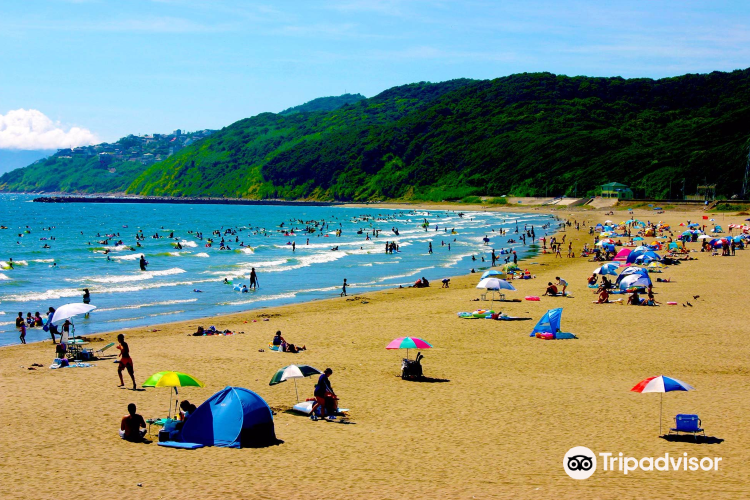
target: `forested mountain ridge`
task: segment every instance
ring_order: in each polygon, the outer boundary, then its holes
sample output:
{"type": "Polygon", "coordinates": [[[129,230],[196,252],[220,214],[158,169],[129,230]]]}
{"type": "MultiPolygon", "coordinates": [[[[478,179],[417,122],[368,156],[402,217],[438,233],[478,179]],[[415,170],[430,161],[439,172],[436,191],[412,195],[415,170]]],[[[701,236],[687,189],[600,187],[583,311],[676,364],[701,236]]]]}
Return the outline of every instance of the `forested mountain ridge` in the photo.
{"type": "Polygon", "coordinates": [[[750,140],[750,69],[726,73],[694,74],[656,80],[612,78],[570,77],[545,73],[527,73],[489,80],[456,80],[439,83],[420,83],[395,87],[369,99],[359,99],[332,110],[299,110],[286,115],[265,113],[239,121],[147,168],[127,188],[128,193],[149,195],[358,200],[408,199],[421,200],[459,199],[466,196],[593,194],[599,184],[615,181],[630,185],[639,195],[653,198],[678,197],[685,178],[686,195],[695,192],[696,184],[717,183],[717,193],[731,195],[740,192],[750,140]]]}

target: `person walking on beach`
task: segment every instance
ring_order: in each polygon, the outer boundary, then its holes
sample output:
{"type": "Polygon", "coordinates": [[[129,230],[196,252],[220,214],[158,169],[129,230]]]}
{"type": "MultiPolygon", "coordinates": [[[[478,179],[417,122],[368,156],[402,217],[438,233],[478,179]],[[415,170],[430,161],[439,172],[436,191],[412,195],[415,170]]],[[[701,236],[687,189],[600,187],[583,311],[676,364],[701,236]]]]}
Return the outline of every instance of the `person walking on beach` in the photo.
{"type": "Polygon", "coordinates": [[[23,313],[19,311],[16,321],[16,327],[20,334],[20,340],[22,344],[26,344],[25,338],[26,334],[26,323],[23,317],[23,313]]]}
{"type": "Polygon", "coordinates": [[[56,344],[55,334],[59,334],[57,328],[52,322],[55,311],[54,307],[49,307],[47,315],[47,324],[42,328],[51,334],[53,345],[56,344]]]}
{"type": "Polygon", "coordinates": [[[251,267],[250,280],[250,287],[254,289],[258,286],[258,284],[257,275],[254,266],[252,269],[251,267]]]}
{"type": "Polygon", "coordinates": [[[130,356],[128,344],[125,342],[123,334],[118,334],[117,339],[119,344],[116,348],[121,351],[118,355],[120,358],[118,366],[118,373],[121,384],[117,387],[124,387],[124,382],[122,372],[127,369],[133,383],[133,390],[136,390],[136,384],[134,376],[133,360],[130,356]]]}
{"type": "Polygon", "coordinates": [[[142,271],[146,271],[146,267],[148,264],[148,262],[146,260],[144,255],[142,254],[139,261],[140,269],[142,271]]]}
{"type": "Polygon", "coordinates": [[[340,295],[341,296],[347,296],[346,287],[347,289],[347,279],[345,279],[343,280],[342,291],[340,295]]]}
{"type": "Polygon", "coordinates": [[[428,253],[431,254],[433,253],[432,243],[430,242],[429,241],[429,246],[428,253]]]}

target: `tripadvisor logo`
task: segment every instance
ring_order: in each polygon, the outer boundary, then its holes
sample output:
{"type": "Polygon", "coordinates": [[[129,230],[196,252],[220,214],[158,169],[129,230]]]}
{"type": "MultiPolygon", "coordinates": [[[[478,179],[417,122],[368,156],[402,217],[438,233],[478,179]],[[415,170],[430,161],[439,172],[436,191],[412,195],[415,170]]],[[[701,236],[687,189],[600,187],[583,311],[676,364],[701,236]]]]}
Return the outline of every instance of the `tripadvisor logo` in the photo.
{"type": "MultiPolygon", "coordinates": [[[[627,456],[620,452],[617,456],[612,453],[598,453],[602,463],[602,471],[609,472],[621,472],[626,475],[636,470],[665,472],[670,471],[718,471],[721,457],[689,457],[686,452],[681,455],[671,456],[667,453],[660,457],[644,457],[639,459],[627,456]]],[[[589,478],[597,470],[597,455],[587,447],[577,446],[569,450],[565,455],[563,461],[564,470],[571,478],[580,480],[589,478]]]]}

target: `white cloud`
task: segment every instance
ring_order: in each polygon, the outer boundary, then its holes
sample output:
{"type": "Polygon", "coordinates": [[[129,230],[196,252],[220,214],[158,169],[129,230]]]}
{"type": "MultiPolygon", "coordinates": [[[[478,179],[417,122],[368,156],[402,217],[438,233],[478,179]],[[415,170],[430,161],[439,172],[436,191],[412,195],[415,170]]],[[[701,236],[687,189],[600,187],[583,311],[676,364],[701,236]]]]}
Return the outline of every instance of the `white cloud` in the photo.
{"type": "Polygon", "coordinates": [[[19,109],[9,111],[4,115],[0,115],[0,149],[18,149],[27,150],[52,149],[74,147],[93,144],[100,142],[96,136],[90,130],[78,127],[63,127],[59,122],[55,122],[38,110],[30,109],[19,109]]]}

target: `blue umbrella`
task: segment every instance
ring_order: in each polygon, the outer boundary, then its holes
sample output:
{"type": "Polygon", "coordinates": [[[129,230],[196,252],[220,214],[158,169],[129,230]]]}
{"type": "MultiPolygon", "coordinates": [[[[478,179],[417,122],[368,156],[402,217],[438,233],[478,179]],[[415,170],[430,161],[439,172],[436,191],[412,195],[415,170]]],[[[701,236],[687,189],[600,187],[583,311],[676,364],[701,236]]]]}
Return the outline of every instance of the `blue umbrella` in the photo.
{"type": "Polygon", "coordinates": [[[494,276],[501,276],[505,274],[499,271],[493,270],[488,270],[481,275],[481,279],[482,279],[494,276]]]}

